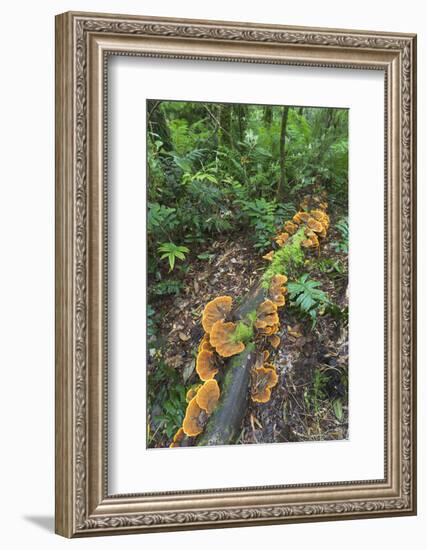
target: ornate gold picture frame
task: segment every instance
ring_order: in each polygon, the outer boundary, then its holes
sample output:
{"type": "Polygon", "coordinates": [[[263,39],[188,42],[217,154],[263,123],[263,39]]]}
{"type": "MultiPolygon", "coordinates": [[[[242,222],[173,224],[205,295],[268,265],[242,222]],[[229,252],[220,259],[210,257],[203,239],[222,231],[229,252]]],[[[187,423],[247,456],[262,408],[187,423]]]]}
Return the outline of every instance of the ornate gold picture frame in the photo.
{"type": "Polygon", "coordinates": [[[410,515],[416,514],[416,259],[415,179],[416,175],[416,36],[410,34],[303,28],[228,22],[186,20],[69,12],[56,17],[56,512],[56,533],[68,537],[272,524],[279,523],[410,515]],[[108,440],[106,275],[107,255],[106,239],[107,117],[107,61],[110,56],[128,56],[251,63],[255,71],[258,63],[383,71],[385,83],[384,110],[385,133],[384,154],[385,178],[385,371],[384,479],[340,482],[116,495],[108,493],[108,440]]]}

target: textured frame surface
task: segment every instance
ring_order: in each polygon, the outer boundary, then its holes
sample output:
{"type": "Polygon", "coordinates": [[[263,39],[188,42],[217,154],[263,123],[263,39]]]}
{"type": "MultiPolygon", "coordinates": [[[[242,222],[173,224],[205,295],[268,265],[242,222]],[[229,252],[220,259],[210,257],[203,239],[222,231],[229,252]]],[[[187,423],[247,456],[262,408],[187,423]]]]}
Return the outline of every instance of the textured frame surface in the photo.
{"type": "Polygon", "coordinates": [[[137,532],[416,514],[415,337],[416,244],[415,239],[415,109],[416,39],[414,35],[216,22],[68,12],[56,17],[56,404],[56,532],[66,537],[137,532]],[[385,72],[386,254],[387,261],[386,367],[385,479],[357,482],[125,495],[108,495],[106,473],[107,404],[106,399],[106,211],[106,61],[109,55],[131,55],[255,63],[277,63],[327,67],[366,68],[385,72]]]}

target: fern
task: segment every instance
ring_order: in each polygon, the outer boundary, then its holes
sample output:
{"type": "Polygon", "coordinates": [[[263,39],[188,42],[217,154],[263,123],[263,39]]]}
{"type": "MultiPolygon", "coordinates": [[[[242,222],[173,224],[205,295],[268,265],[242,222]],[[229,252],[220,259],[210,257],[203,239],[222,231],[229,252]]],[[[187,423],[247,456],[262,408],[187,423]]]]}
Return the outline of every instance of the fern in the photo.
{"type": "Polygon", "coordinates": [[[179,223],[176,213],[176,209],[167,207],[158,203],[148,203],[148,207],[147,230],[149,234],[159,231],[167,234],[175,228],[179,223]]]}
{"type": "Polygon", "coordinates": [[[288,284],[288,289],[290,298],[293,302],[293,305],[299,309],[304,314],[308,314],[312,320],[314,325],[316,321],[318,310],[330,302],[327,295],[323,290],[319,289],[320,283],[317,281],[309,279],[309,274],[306,273],[297,280],[288,284]]]}
{"type": "Polygon", "coordinates": [[[343,218],[337,222],[336,227],[340,233],[341,237],[340,241],[335,241],[332,243],[335,247],[335,252],[342,252],[348,255],[349,245],[349,233],[348,218],[343,218]]]}
{"type": "Polygon", "coordinates": [[[183,283],[180,281],[172,279],[168,279],[159,282],[152,286],[151,291],[154,295],[160,295],[158,296],[169,295],[178,295],[182,289],[183,283]]]}

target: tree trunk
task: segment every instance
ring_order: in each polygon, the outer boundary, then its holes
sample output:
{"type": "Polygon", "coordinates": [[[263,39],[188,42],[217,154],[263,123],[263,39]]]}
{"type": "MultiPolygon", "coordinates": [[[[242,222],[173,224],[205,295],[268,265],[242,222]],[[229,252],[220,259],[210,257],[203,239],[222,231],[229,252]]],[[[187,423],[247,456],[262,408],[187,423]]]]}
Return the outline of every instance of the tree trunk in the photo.
{"type": "Polygon", "coordinates": [[[224,104],[219,104],[219,126],[220,145],[227,147],[232,147],[231,124],[231,106],[224,104]]]}
{"type": "Polygon", "coordinates": [[[172,149],[171,137],[168,124],[164,113],[161,107],[161,102],[154,100],[147,100],[147,119],[151,134],[156,134],[152,137],[153,141],[156,139],[160,139],[163,144],[163,149],[166,151],[171,151],[172,149]]]}
{"type": "Polygon", "coordinates": [[[268,105],[267,104],[264,108],[264,123],[266,126],[270,126],[272,122],[272,117],[273,113],[272,106],[268,105]]]}
{"type": "Polygon", "coordinates": [[[239,141],[242,142],[244,141],[245,123],[246,111],[246,107],[243,105],[239,104],[237,107],[238,129],[239,137],[239,141]]]}
{"type": "Polygon", "coordinates": [[[276,194],[278,199],[282,199],[285,194],[286,185],[285,162],[286,129],[288,117],[289,107],[285,106],[283,109],[281,122],[280,143],[279,153],[280,171],[280,176],[279,180],[276,194]]]}

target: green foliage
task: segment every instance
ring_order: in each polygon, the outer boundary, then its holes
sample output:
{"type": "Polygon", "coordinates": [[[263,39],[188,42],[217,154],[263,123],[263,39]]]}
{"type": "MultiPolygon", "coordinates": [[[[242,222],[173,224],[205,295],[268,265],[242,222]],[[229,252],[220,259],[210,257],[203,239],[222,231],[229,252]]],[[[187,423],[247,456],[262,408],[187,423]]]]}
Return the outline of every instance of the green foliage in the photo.
{"type": "Polygon", "coordinates": [[[215,258],[215,254],[207,252],[203,252],[205,253],[198,254],[197,257],[198,259],[210,262],[215,258]]]}
{"type": "Polygon", "coordinates": [[[176,209],[167,207],[158,203],[148,203],[147,231],[149,235],[155,234],[158,232],[168,236],[179,223],[176,214],[176,209]]]}
{"type": "Polygon", "coordinates": [[[150,419],[150,423],[159,432],[163,434],[170,439],[181,425],[184,417],[186,406],[186,392],[185,387],[181,384],[179,376],[177,372],[169,367],[161,360],[157,363],[153,372],[149,374],[148,381],[148,410],[154,412],[154,416],[150,419]]]}
{"type": "Polygon", "coordinates": [[[158,282],[150,286],[150,291],[151,293],[158,296],[171,295],[178,295],[182,288],[183,284],[181,281],[173,279],[167,279],[158,282]]]}
{"type": "Polygon", "coordinates": [[[182,246],[178,246],[171,242],[166,243],[159,244],[158,250],[161,254],[160,259],[167,259],[170,267],[171,272],[174,268],[176,259],[184,260],[186,255],[189,251],[188,247],[182,246]]]}
{"type": "Polygon", "coordinates": [[[333,400],[332,404],[335,416],[340,423],[343,419],[344,415],[342,402],[343,401],[339,398],[333,400]]]}
{"type": "MultiPolygon", "coordinates": [[[[192,249],[197,254],[199,248],[207,246],[218,237],[234,236],[243,233],[251,238],[255,248],[261,253],[270,248],[277,227],[285,220],[292,218],[300,199],[300,192],[310,192],[312,187],[326,190],[333,201],[347,199],[348,132],[348,112],[344,109],[290,107],[286,132],[285,172],[287,185],[283,195],[278,198],[278,184],[280,180],[280,132],[283,107],[269,106],[201,103],[174,101],[149,101],[147,105],[148,197],[148,268],[155,281],[163,280],[167,277],[162,259],[158,255],[159,246],[169,243],[179,243],[192,249]]],[[[170,271],[178,258],[184,267],[187,260],[165,251],[170,271]]]]}
{"type": "Polygon", "coordinates": [[[336,227],[340,233],[341,237],[340,241],[335,241],[332,243],[335,247],[335,252],[341,252],[348,255],[349,245],[349,231],[348,218],[344,217],[337,222],[336,227]]]}
{"type": "Polygon", "coordinates": [[[314,373],[311,386],[305,391],[304,396],[305,401],[307,408],[313,411],[316,416],[319,412],[321,403],[327,396],[326,388],[328,380],[324,373],[317,368],[314,373]]]}
{"type": "Polygon", "coordinates": [[[319,288],[320,283],[309,278],[309,274],[307,273],[303,275],[296,281],[288,283],[288,287],[290,299],[293,301],[293,305],[303,313],[308,315],[312,319],[313,327],[316,322],[319,310],[329,303],[329,300],[327,294],[319,288]]]}
{"type": "Polygon", "coordinates": [[[232,337],[232,342],[240,342],[247,343],[252,340],[254,334],[253,325],[251,324],[247,324],[243,321],[239,321],[236,326],[235,332],[232,337]]]}
{"type": "Polygon", "coordinates": [[[344,109],[330,109],[304,108],[304,109],[289,109],[287,133],[289,137],[289,144],[287,148],[286,165],[288,176],[290,191],[293,194],[320,183],[328,192],[328,196],[336,199],[345,200],[347,193],[348,163],[348,111],[344,109]]]}
{"type": "Polygon", "coordinates": [[[247,313],[246,317],[247,321],[250,325],[254,325],[257,317],[257,312],[258,311],[254,310],[247,313]]]}
{"type": "Polygon", "coordinates": [[[320,272],[329,274],[333,276],[338,274],[340,276],[345,273],[346,268],[344,264],[339,259],[329,258],[319,258],[313,261],[312,266],[318,268],[320,272]]]}
{"type": "Polygon", "coordinates": [[[262,278],[262,286],[265,288],[269,288],[273,276],[279,274],[285,274],[288,276],[292,276],[296,269],[304,263],[304,253],[300,246],[305,237],[303,227],[297,231],[297,232],[283,247],[275,251],[270,267],[266,270],[262,278]]]}
{"type": "Polygon", "coordinates": [[[248,221],[254,232],[255,249],[256,247],[262,252],[271,246],[271,241],[277,229],[276,222],[276,212],[277,206],[276,201],[268,201],[263,198],[250,201],[239,200],[235,202],[241,207],[241,218],[247,218],[248,221]]]}

